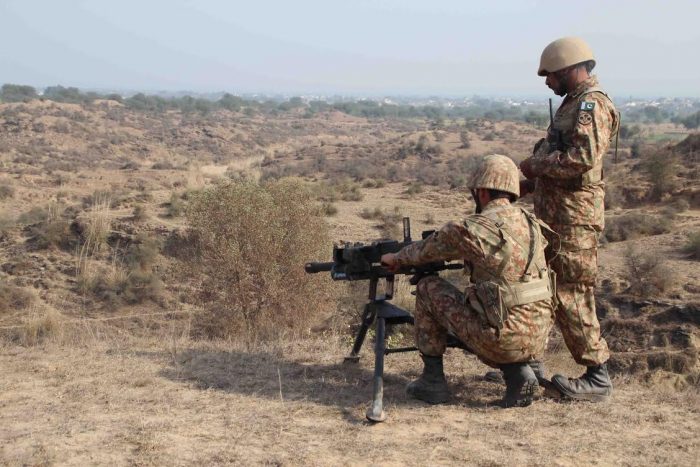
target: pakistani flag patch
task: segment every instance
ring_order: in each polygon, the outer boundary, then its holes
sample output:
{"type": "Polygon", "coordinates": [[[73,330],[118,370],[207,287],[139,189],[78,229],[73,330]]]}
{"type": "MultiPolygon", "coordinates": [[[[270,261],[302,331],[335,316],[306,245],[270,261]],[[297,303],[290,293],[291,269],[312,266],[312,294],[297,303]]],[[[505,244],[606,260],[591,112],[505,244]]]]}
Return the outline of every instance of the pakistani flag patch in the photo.
{"type": "Polygon", "coordinates": [[[593,111],[595,106],[595,102],[582,102],[581,105],[580,110],[589,111],[593,111]]]}

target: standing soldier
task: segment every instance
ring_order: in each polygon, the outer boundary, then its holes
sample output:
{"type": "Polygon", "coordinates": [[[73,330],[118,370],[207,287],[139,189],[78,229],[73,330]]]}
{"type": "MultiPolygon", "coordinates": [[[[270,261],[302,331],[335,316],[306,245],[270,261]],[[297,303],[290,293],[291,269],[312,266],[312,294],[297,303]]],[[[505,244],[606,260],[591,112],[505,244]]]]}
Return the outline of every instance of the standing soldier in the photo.
{"type": "Polygon", "coordinates": [[[470,273],[471,284],[463,293],[447,281],[436,276],[426,276],[418,282],[415,315],[416,342],[425,366],[421,377],[407,386],[407,393],[412,397],[432,403],[447,402],[449,393],[442,365],[448,331],[452,332],[484,362],[503,371],[506,387],[503,406],[528,406],[538,385],[539,366],[537,360],[543,354],[552,322],[553,308],[552,304],[553,286],[543,250],[547,243],[540,230],[547,227],[529,213],[510,204],[519,197],[519,176],[517,167],[508,157],[492,154],[484,158],[469,185],[477,205],[476,213],[461,223],[449,223],[424,240],[410,244],[397,253],[383,254],[381,261],[390,270],[437,261],[461,259],[470,273]]]}
{"type": "Polygon", "coordinates": [[[551,381],[563,395],[575,399],[602,401],[611,396],[612,388],[606,365],[609,355],[607,344],[600,334],[600,327],[596,314],[594,292],[597,270],[597,239],[604,226],[604,197],[603,160],[612,138],[619,130],[619,115],[610,98],[598,85],[598,79],[590,73],[596,63],[589,45],[579,38],[565,37],[550,43],[542,53],[538,75],[547,77],[545,83],[556,95],[565,96],[548,130],[547,136],[536,144],[532,156],[522,162],[520,168],[528,180],[520,184],[524,192],[534,190],[535,214],[558,234],[558,238],[551,238],[547,254],[550,266],[556,272],[558,305],[555,314],[566,344],[577,363],[587,366],[587,372],[579,378],[568,378],[556,374],[551,381]]]}

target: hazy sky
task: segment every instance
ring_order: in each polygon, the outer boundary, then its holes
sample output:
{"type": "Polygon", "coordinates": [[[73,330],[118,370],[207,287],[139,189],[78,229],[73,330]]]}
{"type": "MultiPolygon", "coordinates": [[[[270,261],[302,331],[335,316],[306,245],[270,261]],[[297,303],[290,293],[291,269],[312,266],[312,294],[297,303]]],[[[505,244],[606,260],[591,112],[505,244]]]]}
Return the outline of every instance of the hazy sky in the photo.
{"type": "Polygon", "coordinates": [[[700,1],[574,1],[358,0],[217,1],[147,0],[76,1],[0,0],[0,81],[41,86],[59,84],[84,88],[117,89],[308,93],[497,95],[501,94],[538,95],[550,92],[536,73],[542,47],[558,37],[575,34],[589,41],[599,62],[596,71],[603,85],[615,96],[700,96],[700,1]]]}

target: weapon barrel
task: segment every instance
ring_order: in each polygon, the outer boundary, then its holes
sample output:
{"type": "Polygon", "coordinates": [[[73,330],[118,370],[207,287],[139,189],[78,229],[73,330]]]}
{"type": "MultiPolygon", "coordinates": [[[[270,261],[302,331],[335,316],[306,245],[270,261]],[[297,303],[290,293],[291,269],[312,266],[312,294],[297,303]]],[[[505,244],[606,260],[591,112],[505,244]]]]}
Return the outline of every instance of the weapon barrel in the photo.
{"type": "Polygon", "coordinates": [[[307,273],[314,273],[331,271],[331,270],[335,262],[310,262],[305,264],[304,268],[307,273]]]}

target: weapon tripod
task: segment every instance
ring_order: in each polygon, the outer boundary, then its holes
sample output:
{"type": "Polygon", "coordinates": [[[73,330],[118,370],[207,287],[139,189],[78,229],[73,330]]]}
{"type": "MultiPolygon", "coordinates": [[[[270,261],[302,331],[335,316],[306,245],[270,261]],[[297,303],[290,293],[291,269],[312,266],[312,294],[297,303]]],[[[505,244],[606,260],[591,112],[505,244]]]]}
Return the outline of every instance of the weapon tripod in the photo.
{"type": "MultiPolygon", "coordinates": [[[[394,284],[394,275],[385,276],[386,285],[384,295],[377,296],[379,277],[370,278],[368,301],[364,308],[361,325],[355,338],[351,353],[345,358],[345,362],[359,363],[359,354],[369,329],[374,323],[375,327],[375,344],[374,349],[375,359],[373,379],[373,397],[371,405],[366,414],[366,418],[372,422],[382,422],[387,419],[383,406],[383,386],[384,358],[386,354],[415,351],[419,350],[415,346],[392,348],[388,348],[386,344],[386,325],[405,324],[414,324],[414,317],[405,310],[389,302],[393,298],[394,284]]],[[[467,347],[454,336],[449,334],[447,347],[455,347],[470,351],[467,347]]],[[[412,285],[417,283],[420,277],[414,276],[411,280],[412,285]]]]}

